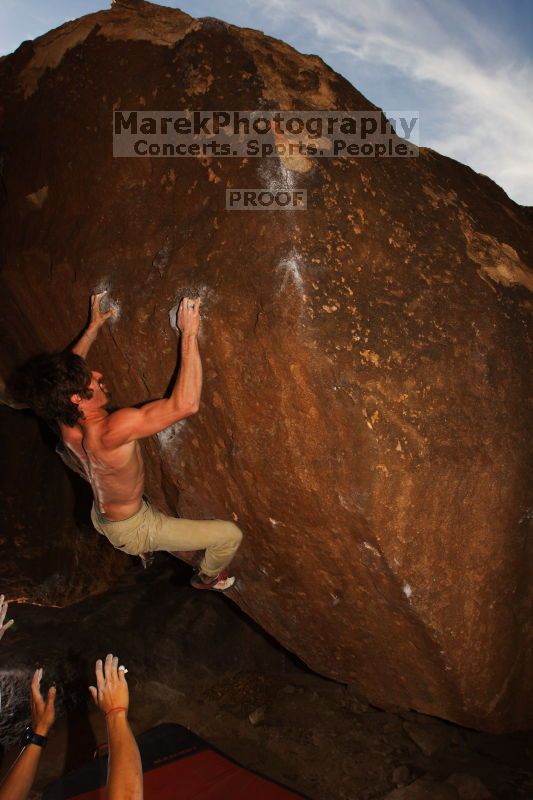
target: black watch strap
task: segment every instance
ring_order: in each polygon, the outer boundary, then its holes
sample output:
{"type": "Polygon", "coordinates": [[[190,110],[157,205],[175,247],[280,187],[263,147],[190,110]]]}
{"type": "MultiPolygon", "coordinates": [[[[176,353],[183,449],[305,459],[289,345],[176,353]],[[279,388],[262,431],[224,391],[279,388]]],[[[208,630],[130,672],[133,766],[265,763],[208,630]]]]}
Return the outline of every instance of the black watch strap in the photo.
{"type": "Polygon", "coordinates": [[[25,730],[21,742],[21,746],[24,747],[30,744],[34,744],[39,746],[43,748],[47,746],[48,738],[36,733],[32,730],[31,726],[28,726],[25,730]]]}

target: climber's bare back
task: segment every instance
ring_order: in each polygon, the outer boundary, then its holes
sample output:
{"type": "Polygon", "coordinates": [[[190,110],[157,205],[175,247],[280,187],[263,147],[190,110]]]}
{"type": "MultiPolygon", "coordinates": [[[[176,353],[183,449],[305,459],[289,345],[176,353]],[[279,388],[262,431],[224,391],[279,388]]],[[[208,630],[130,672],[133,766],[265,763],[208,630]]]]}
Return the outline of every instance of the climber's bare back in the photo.
{"type": "Polygon", "coordinates": [[[101,439],[109,425],[108,418],[85,425],[82,429],[79,425],[72,427],[64,425],[60,426],[63,441],[79,462],[93,490],[96,509],[107,518],[115,521],[125,519],[135,514],[141,506],[144,487],[144,467],[138,441],[132,441],[114,448],[105,447],[101,439]]]}

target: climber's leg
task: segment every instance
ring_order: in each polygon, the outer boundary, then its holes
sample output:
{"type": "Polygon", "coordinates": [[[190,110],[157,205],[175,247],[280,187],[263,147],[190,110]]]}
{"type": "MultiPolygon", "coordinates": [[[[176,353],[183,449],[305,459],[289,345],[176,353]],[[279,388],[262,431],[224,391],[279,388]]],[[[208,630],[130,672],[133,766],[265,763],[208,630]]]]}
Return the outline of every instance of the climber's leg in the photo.
{"type": "Polygon", "coordinates": [[[165,550],[171,552],[179,551],[186,552],[196,550],[205,550],[199,569],[202,577],[211,578],[215,577],[229,565],[240,545],[242,540],[242,532],[233,522],[221,520],[191,520],[167,516],[150,505],[147,516],[149,550],[165,550]]]}
{"type": "Polygon", "coordinates": [[[199,569],[199,576],[206,582],[218,576],[230,563],[242,541],[242,532],[233,522],[221,520],[189,520],[167,516],[144,500],[141,508],[136,514],[126,520],[110,521],[98,514],[94,506],[91,511],[91,517],[94,527],[101,533],[107,537],[114,547],[132,555],[162,550],[171,552],[205,550],[199,569]]]}

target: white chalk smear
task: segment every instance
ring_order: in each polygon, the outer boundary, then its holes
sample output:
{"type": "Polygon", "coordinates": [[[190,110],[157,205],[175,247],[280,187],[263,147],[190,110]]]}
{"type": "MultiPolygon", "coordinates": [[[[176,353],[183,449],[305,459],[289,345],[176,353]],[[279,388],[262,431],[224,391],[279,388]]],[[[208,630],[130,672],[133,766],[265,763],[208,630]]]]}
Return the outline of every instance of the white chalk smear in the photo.
{"type": "Polygon", "coordinates": [[[303,266],[300,255],[294,248],[287,257],[281,259],[277,266],[277,270],[282,276],[282,283],[280,289],[282,292],[286,289],[289,282],[293,284],[300,294],[303,294],[303,280],[301,271],[303,266]]]}
{"type": "Polygon", "coordinates": [[[186,420],[180,420],[167,428],[157,433],[157,438],[160,444],[163,449],[170,447],[179,436],[180,432],[186,423],[186,420]]]}
{"type": "MultiPolygon", "coordinates": [[[[283,191],[291,192],[298,188],[297,184],[298,174],[293,170],[287,169],[281,159],[277,158],[264,159],[264,163],[258,168],[258,175],[265,187],[271,192],[283,191]]],[[[301,254],[293,247],[289,255],[281,259],[277,266],[277,271],[282,277],[280,292],[284,292],[287,288],[288,284],[292,283],[302,298],[304,293],[303,286],[302,270],[304,266],[301,254]]],[[[291,209],[284,211],[279,218],[293,226],[295,221],[294,213],[300,213],[291,209]]]]}
{"type": "MultiPolygon", "coordinates": [[[[292,192],[297,188],[297,173],[286,168],[282,160],[278,158],[265,159],[258,170],[258,175],[267,190],[273,193],[281,191],[292,192]]],[[[294,210],[290,208],[282,212],[292,217],[294,210]]]]}
{"type": "Polygon", "coordinates": [[[169,312],[169,319],[170,325],[173,329],[175,331],[179,334],[179,330],[177,324],[177,314],[179,306],[181,300],[178,300],[172,307],[169,312]]]}
{"type": "Polygon", "coordinates": [[[363,541],[363,546],[367,549],[371,551],[372,553],[378,557],[381,557],[381,555],[377,549],[366,541],[363,541]]]}
{"type": "Polygon", "coordinates": [[[106,304],[108,308],[102,308],[102,311],[113,310],[115,312],[113,316],[109,318],[108,323],[115,324],[119,320],[121,316],[122,310],[120,303],[115,299],[109,298],[109,302],[106,304]]]}
{"type": "Polygon", "coordinates": [[[412,590],[411,586],[407,583],[403,583],[403,591],[406,597],[410,598],[412,594],[412,590]]]}

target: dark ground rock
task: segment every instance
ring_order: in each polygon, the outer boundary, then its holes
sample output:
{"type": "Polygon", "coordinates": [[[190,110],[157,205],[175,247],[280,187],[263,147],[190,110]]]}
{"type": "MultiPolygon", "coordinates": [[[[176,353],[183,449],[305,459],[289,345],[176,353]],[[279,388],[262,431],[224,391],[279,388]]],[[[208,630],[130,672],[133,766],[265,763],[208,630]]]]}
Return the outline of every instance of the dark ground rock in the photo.
{"type": "MultiPolygon", "coordinates": [[[[138,566],[125,574],[115,589],[65,609],[14,607],[17,630],[8,632],[2,644],[3,739],[25,724],[22,702],[30,675],[37,662],[45,666],[45,683],[55,678],[58,683],[61,714],[45,754],[37,788],[90,759],[97,744],[105,740],[103,719],[86,697],[94,659],[112,649],[129,669],[128,678],[131,689],[131,720],[135,731],[139,733],[165,720],[183,724],[246,766],[282,782],[316,800],[380,800],[398,788],[412,792],[399,797],[425,799],[429,795],[412,794],[430,785],[440,792],[430,799],[472,796],[464,792],[482,782],[494,800],[529,800],[533,795],[532,734],[486,735],[408,711],[409,725],[440,725],[448,732],[447,745],[431,756],[426,756],[405,731],[405,716],[383,711],[358,701],[347,687],[311,673],[249,623],[228,599],[196,592],[186,585],[188,574],[178,562],[160,554],[155,568],[145,573],[138,566]],[[14,674],[18,676],[17,689],[18,705],[5,690],[14,674]],[[259,709],[263,711],[259,724],[254,725],[249,716],[259,709]]],[[[5,767],[15,751],[9,750],[4,760],[5,767]]]]}
{"type": "Polygon", "coordinates": [[[0,138],[6,155],[0,219],[0,377],[36,350],[62,348],[84,322],[89,292],[106,282],[123,309],[119,323],[102,333],[89,362],[102,368],[119,404],[161,396],[176,365],[176,342],[167,317],[178,296],[188,291],[203,295],[205,314],[201,342],[206,384],[199,415],[145,443],[149,495],[161,508],[185,516],[235,518],[246,536],[236,565],[241,578],[237,602],[246,613],[317,672],[358,686],[376,706],[410,708],[494,733],[527,729],[532,723],[531,523],[529,410],[532,217],[491,181],[456,162],[424,148],[417,159],[173,159],[113,158],[110,133],[113,108],[370,109],[373,104],[315,56],[305,56],[264,34],[140,2],[89,15],[24,45],[0,62],[0,138]],[[266,187],[288,184],[308,191],[308,211],[293,215],[225,212],[225,188],[233,186],[266,187]]]}
{"type": "Polygon", "coordinates": [[[47,606],[64,606],[104,591],[112,585],[127,567],[127,560],[94,532],[89,517],[91,494],[84,482],[66,470],[54,450],[57,439],[50,429],[26,411],[16,411],[0,404],[1,501],[0,506],[0,589],[11,602],[18,601],[47,606]]]}

